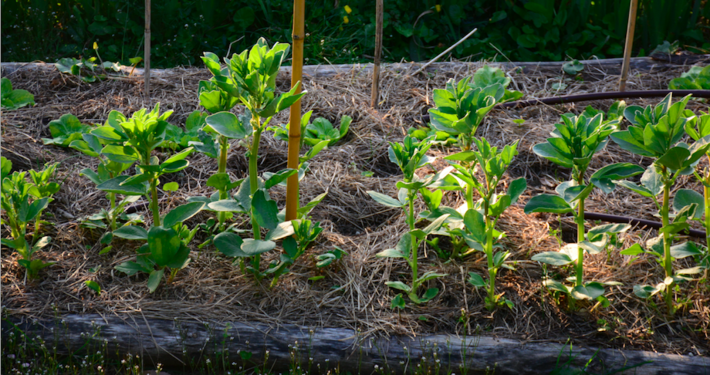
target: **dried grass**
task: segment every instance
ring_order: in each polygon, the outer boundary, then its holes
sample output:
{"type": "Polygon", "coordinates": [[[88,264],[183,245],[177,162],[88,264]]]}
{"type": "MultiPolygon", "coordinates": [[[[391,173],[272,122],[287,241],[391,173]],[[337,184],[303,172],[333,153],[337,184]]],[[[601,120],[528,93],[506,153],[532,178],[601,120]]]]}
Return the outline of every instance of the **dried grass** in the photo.
{"type": "MultiPolygon", "coordinates": [[[[612,307],[568,313],[541,288],[541,267],[528,259],[534,253],[558,249],[558,244],[549,234],[549,228],[561,228],[564,240],[573,227],[571,221],[544,214],[525,215],[520,204],[506,211],[499,227],[509,235],[504,243],[518,262],[517,272],[501,271],[497,288],[515,303],[515,309],[491,313],[483,308],[483,294],[466,284],[468,272],[484,272],[486,262],[477,254],[464,261],[442,263],[429,248],[420,263],[422,270],[444,271],[450,275],[434,283],[443,291],[435,301],[423,306],[414,306],[399,315],[388,308],[393,294],[383,282],[411,276],[404,261],[375,258],[376,253],[394,245],[407,228],[400,211],[376,205],[365,192],[369,189],[394,195],[399,171],[387,159],[388,141],[400,141],[409,126],[423,125],[422,116],[431,106],[432,89],[442,87],[448,79],[469,76],[482,64],[476,63],[417,77],[385,69],[382,74],[380,111],[369,109],[370,76],[355,71],[323,79],[305,77],[304,109],[335,122],[344,114],[354,118],[350,134],[342,144],[322,152],[314,161],[301,189],[303,203],[325,191],[328,197],[313,211],[313,218],[322,221],[325,231],[311,252],[319,253],[337,246],[350,253],[335,268],[316,270],[312,256],[303,257],[273,290],[256,284],[212,249],[192,250],[192,263],[169,285],[163,284],[155,294],[147,294],[146,276],[127,277],[112,268],[135,255],[135,243],[117,240],[110,254],[98,256],[100,234],[79,227],[79,218],[107,206],[107,200],[77,171],[96,165],[93,160],[68,149],[43,146],[40,139],[49,136],[48,122],[70,112],[85,122],[103,122],[112,108],[128,114],[159,100],[163,109],[173,109],[172,123],[183,123],[189,113],[197,108],[197,82],[210,76],[206,70],[176,68],[155,79],[153,100],[149,103],[141,96],[142,83],[134,77],[88,84],[50,69],[18,70],[9,76],[15,86],[34,93],[37,106],[2,114],[2,154],[12,160],[16,169],[37,168],[48,162],[60,161],[61,189],[48,209],[54,225],[43,229],[55,239],[39,256],[55,263],[36,284],[27,282],[10,249],[2,248],[2,301],[12,316],[50,316],[52,304],[60,313],[141,314],[147,317],[229,321],[257,321],[275,325],[287,323],[359,329],[365,334],[481,333],[530,341],[573,339],[575,344],[641,348],[673,353],[709,355],[710,289],[695,282],[683,284],[680,295],[693,301],[671,321],[632,294],[633,284],[660,282],[663,270],[649,258],[631,264],[615,251],[608,262],[604,253],[586,259],[586,279],[621,281],[625,286],[610,288],[612,307]],[[104,290],[100,297],[84,287],[84,280],[97,280],[104,290]],[[308,278],[318,274],[326,278],[310,283],[308,278]],[[466,325],[459,322],[462,311],[469,319],[466,325]],[[363,177],[360,171],[373,171],[374,177],[363,177]],[[603,320],[609,323],[605,331],[596,322],[603,320]]],[[[579,112],[588,104],[607,110],[612,100],[589,103],[492,111],[478,134],[500,145],[520,139],[520,153],[509,173],[512,178],[524,176],[530,185],[521,202],[538,193],[551,192],[559,181],[569,177],[569,173],[532,154],[532,146],[546,138],[562,112],[579,112]],[[511,121],[518,118],[527,120],[520,126],[511,121]]],[[[521,75],[511,71],[514,86],[529,98],[616,90],[616,75],[593,81],[568,81],[566,90],[554,91],[550,86],[561,78],[556,75],[521,75]]],[[[187,196],[211,194],[204,181],[216,168],[215,160],[195,154],[188,169],[165,180],[179,182],[182,188],[177,195],[163,200],[163,209],[185,202],[187,196]]],[[[623,190],[606,196],[596,191],[586,202],[591,211],[653,219],[653,203],[623,190]]],[[[286,166],[286,145],[266,135],[260,151],[260,171],[276,171],[286,166]]],[[[666,72],[631,73],[628,89],[661,89],[683,69],[666,72]]],[[[630,161],[646,165],[650,162],[611,145],[593,160],[592,170],[612,162],[630,161]]],[[[247,168],[243,147],[233,144],[227,171],[235,177],[245,177],[247,168]]],[[[637,228],[623,237],[628,245],[656,234],[637,228]]],[[[692,178],[684,178],[677,186],[702,190],[692,178]]],[[[286,189],[275,187],[272,196],[282,205],[286,189]]],[[[446,199],[451,206],[463,202],[457,194],[447,193],[446,199]]],[[[659,100],[627,100],[631,104],[647,105],[659,100]]],[[[707,104],[691,102],[689,108],[707,110],[707,104]]],[[[288,77],[280,76],[279,89],[287,89],[288,77]]],[[[441,156],[453,151],[437,149],[433,153],[441,156]]],[[[278,255],[272,251],[266,258],[267,262],[278,255]]],[[[206,212],[191,222],[207,219],[206,212]]],[[[283,113],[274,122],[286,122],[283,113]]]]}

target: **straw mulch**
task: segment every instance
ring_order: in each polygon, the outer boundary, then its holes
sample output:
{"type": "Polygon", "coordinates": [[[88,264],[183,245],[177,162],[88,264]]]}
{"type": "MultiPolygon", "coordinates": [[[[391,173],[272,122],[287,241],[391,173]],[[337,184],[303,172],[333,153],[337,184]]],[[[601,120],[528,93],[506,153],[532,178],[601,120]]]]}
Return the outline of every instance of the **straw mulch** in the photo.
{"type": "MultiPolygon", "coordinates": [[[[40,282],[27,282],[12,250],[2,248],[2,304],[12,316],[51,316],[53,305],[59,313],[92,313],[225,321],[256,321],[277,325],[286,323],[359,329],[366,335],[449,333],[486,334],[531,342],[548,340],[609,347],[638,348],[684,354],[707,355],[710,348],[710,287],[693,281],[682,285],[677,298],[688,298],[687,306],[672,319],[664,318],[661,300],[655,299],[660,311],[633,296],[634,284],[654,284],[663,280],[663,269],[653,260],[647,257],[632,263],[616,251],[586,258],[585,279],[622,282],[624,286],[607,288],[612,307],[587,309],[572,314],[541,288],[542,267],[529,259],[535,253],[559,249],[549,230],[560,229],[564,241],[575,241],[572,220],[545,214],[524,215],[522,207],[532,195],[551,191],[570,174],[533,154],[531,146],[545,139],[563,112],[581,112],[587,104],[606,110],[612,101],[492,111],[477,133],[500,145],[520,139],[519,155],[509,172],[510,178],[526,177],[529,187],[518,204],[505,213],[499,227],[509,236],[502,242],[517,262],[517,271],[501,270],[497,286],[516,305],[512,311],[504,309],[491,313],[483,308],[483,291],[475,291],[466,281],[469,271],[484,274],[486,261],[478,253],[462,261],[443,262],[431,249],[421,250],[420,271],[436,270],[450,275],[430,283],[442,291],[435,300],[423,306],[411,306],[399,315],[389,308],[394,292],[383,284],[390,280],[410,281],[411,273],[404,261],[376,258],[375,253],[394,246],[406,229],[402,211],[377,205],[365,192],[372,190],[394,195],[400,172],[387,158],[388,141],[399,142],[410,126],[425,125],[421,118],[432,105],[432,89],[442,88],[448,79],[469,76],[483,64],[475,63],[434,74],[411,76],[406,72],[383,71],[380,110],[370,109],[370,76],[354,72],[326,78],[305,77],[304,108],[337,124],[343,114],[353,117],[351,131],[342,143],[319,154],[301,185],[302,203],[326,191],[328,196],[311,214],[326,229],[313,248],[273,289],[255,282],[212,248],[193,249],[191,264],[170,285],[162,284],[154,295],[147,292],[145,275],[128,277],[113,268],[135,256],[136,242],[116,240],[110,254],[98,255],[100,233],[79,226],[80,219],[108,206],[108,200],[78,171],[96,166],[95,161],[72,150],[42,145],[41,138],[49,136],[48,122],[70,112],[86,123],[102,123],[113,108],[127,114],[160,101],[162,110],[175,110],[170,121],[181,125],[191,111],[199,108],[196,93],[199,80],[211,78],[206,69],[174,69],[153,80],[154,98],[150,103],[143,99],[141,79],[129,78],[87,84],[51,69],[19,70],[9,76],[15,86],[34,93],[37,106],[2,114],[2,154],[13,161],[15,170],[41,167],[45,163],[60,161],[59,178],[64,184],[47,211],[52,225],[42,229],[54,239],[38,256],[57,263],[45,271],[40,282]],[[332,268],[317,271],[313,256],[338,246],[350,254],[332,268]],[[104,289],[99,297],[85,286],[85,280],[96,280],[104,289]],[[326,277],[314,283],[307,279],[318,274],[326,277]],[[374,177],[363,177],[361,171],[373,171],[374,177]],[[520,126],[511,121],[520,117],[526,121],[520,126]]],[[[528,98],[617,90],[617,75],[593,81],[566,80],[567,88],[558,92],[551,88],[561,75],[531,76],[510,71],[514,86],[528,98]]],[[[194,153],[189,168],[162,181],[177,181],[182,189],[174,196],[163,195],[162,210],[184,203],[188,196],[212,194],[205,181],[216,169],[216,160],[194,153]]],[[[597,190],[587,201],[588,210],[657,220],[652,202],[623,190],[605,196],[597,190]]],[[[278,171],[286,166],[286,144],[266,135],[260,150],[259,172],[278,171]]],[[[629,89],[662,89],[685,69],[679,68],[668,72],[630,73],[629,89]]],[[[613,162],[650,163],[611,144],[593,160],[592,170],[613,162]]],[[[244,178],[248,169],[243,147],[233,143],[227,169],[236,178],[244,178]]],[[[637,228],[623,236],[626,246],[656,236],[656,232],[637,228]]],[[[701,189],[692,177],[681,179],[676,188],[701,189]]],[[[458,194],[446,193],[446,205],[457,206],[464,201],[458,194]]],[[[277,186],[271,196],[283,205],[286,190],[277,186]]],[[[661,99],[627,100],[628,104],[651,105],[661,99]]],[[[707,104],[693,100],[688,108],[707,111],[707,104]]],[[[436,149],[431,153],[442,157],[456,149],[436,149]]],[[[193,225],[210,217],[208,212],[189,221],[193,225]]],[[[287,89],[289,78],[283,74],[278,88],[287,89]]],[[[692,260],[677,261],[676,267],[690,267],[692,260]]],[[[285,122],[288,114],[280,114],[273,123],[285,122]]],[[[276,250],[266,256],[266,263],[279,255],[276,250]]],[[[439,160],[435,165],[439,170],[446,164],[439,160]]]]}

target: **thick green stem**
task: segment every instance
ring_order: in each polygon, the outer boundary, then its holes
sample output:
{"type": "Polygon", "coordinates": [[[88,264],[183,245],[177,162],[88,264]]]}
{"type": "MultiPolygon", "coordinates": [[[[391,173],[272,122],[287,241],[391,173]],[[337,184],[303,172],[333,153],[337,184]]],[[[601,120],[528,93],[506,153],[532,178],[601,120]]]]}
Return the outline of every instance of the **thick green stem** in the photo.
{"type": "Polygon", "coordinates": [[[466,195],[467,209],[473,209],[473,194],[474,186],[469,184],[466,188],[466,195]]]}
{"type": "MultiPolygon", "coordinates": [[[[229,146],[228,139],[223,136],[219,137],[220,148],[220,152],[218,164],[218,173],[226,173],[226,169],[228,152],[229,146]]],[[[219,228],[223,230],[224,222],[226,221],[227,213],[225,212],[219,212],[218,215],[219,228]]],[[[220,200],[228,199],[228,193],[226,187],[219,190],[219,194],[220,200]]]]}
{"type": "MultiPolygon", "coordinates": [[[[258,189],[258,168],[257,164],[258,158],[258,152],[260,141],[261,131],[260,124],[261,120],[257,117],[254,119],[257,126],[254,126],[254,131],[252,145],[249,158],[249,174],[250,190],[252,198],[258,189]]],[[[254,211],[252,206],[250,213],[254,239],[259,241],[261,238],[260,227],[255,218],[254,211]]],[[[252,266],[254,273],[258,279],[260,278],[259,274],[260,266],[260,255],[255,255],[252,259],[252,266]]]]}
{"type": "Polygon", "coordinates": [[[108,193],[108,198],[109,196],[111,210],[109,211],[111,212],[110,217],[110,227],[112,231],[116,231],[116,218],[117,212],[115,212],[116,202],[116,194],[114,193],[108,193]]]}
{"type": "MultiPolygon", "coordinates": [[[[491,220],[488,215],[485,216],[486,238],[486,242],[484,250],[486,254],[489,276],[489,282],[488,293],[489,301],[492,305],[496,303],[495,288],[495,280],[497,271],[493,262],[493,232],[494,226],[491,222],[491,220]]],[[[486,206],[488,206],[487,201],[486,206]]],[[[487,207],[485,212],[487,212],[487,207]]]]}
{"type": "Polygon", "coordinates": [[[42,209],[37,215],[35,219],[35,222],[33,236],[31,245],[34,245],[37,241],[40,229],[40,220],[42,213],[42,209]]]}
{"type": "MultiPolygon", "coordinates": [[[[660,214],[661,214],[663,228],[667,228],[670,224],[669,213],[670,184],[667,177],[668,172],[664,166],[663,171],[664,182],[663,195],[663,201],[660,214]]],[[[666,278],[673,276],[673,272],[671,252],[670,251],[672,239],[670,233],[664,231],[663,235],[664,257],[663,263],[665,271],[666,278]]],[[[666,287],[665,299],[669,314],[673,314],[672,287],[674,283],[670,283],[666,287]]]]}
{"type": "MultiPolygon", "coordinates": [[[[413,283],[412,293],[416,295],[416,290],[414,287],[418,278],[418,243],[417,239],[413,236],[411,236],[412,247],[411,252],[412,283],[413,283]]],[[[409,203],[408,222],[411,233],[415,228],[414,204],[414,200],[416,197],[416,192],[409,190],[409,203]]]]}
{"type": "Polygon", "coordinates": [[[160,214],[158,201],[157,190],[157,184],[158,178],[153,178],[150,183],[151,195],[151,206],[153,217],[153,226],[160,226],[161,224],[160,214]]]}
{"type": "MultiPolygon", "coordinates": [[[[585,240],[584,200],[585,199],[580,199],[578,203],[577,214],[575,218],[577,225],[577,240],[578,244],[585,240]]],[[[584,268],[583,264],[584,258],[584,251],[582,247],[578,245],[578,256],[577,263],[575,267],[576,279],[575,286],[583,286],[584,284],[583,278],[584,268]]],[[[584,171],[580,171],[577,176],[576,181],[579,186],[584,185],[584,171]]]]}

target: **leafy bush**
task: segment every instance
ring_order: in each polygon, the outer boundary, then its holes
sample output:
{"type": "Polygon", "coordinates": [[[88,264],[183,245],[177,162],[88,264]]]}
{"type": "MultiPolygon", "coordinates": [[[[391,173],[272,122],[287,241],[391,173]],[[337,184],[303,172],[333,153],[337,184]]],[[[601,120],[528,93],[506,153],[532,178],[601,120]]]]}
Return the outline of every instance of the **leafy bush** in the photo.
{"type": "Polygon", "coordinates": [[[17,89],[18,90],[13,89],[11,81],[7,78],[3,77],[1,81],[1,107],[5,110],[14,110],[29,105],[35,106],[34,95],[25,90],[17,89]]]}
{"type": "Polygon", "coordinates": [[[669,84],[669,89],[701,90],[710,90],[710,65],[705,67],[697,66],[693,66],[688,72],[682,73],[680,77],[672,79],[669,84]]]}

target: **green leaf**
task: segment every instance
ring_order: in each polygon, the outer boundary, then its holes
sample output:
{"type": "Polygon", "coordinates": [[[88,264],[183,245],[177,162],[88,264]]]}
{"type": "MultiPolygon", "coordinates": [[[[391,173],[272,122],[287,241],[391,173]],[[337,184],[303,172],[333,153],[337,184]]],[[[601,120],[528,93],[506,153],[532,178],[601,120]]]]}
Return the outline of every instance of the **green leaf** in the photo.
{"type": "Polygon", "coordinates": [[[119,264],[115,269],[128,275],[128,276],[132,276],[139,272],[151,272],[151,269],[145,267],[139,263],[130,261],[119,264]]]}
{"type": "Polygon", "coordinates": [[[637,243],[622,251],[619,253],[622,255],[630,256],[634,256],[645,253],[646,251],[637,243]]]}
{"type": "Polygon", "coordinates": [[[684,243],[677,245],[671,247],[670,251],[673,258],[677,259],[681,259],[686,257],[700,255],[702,253],[694,243],[690,242],[684,242],[684,243]]]}
{"type": "Polygon", "coordinates": [[[704,197],[700,194],[693,190],[687,189],[681,189],[677,191],[673,201],[673,208],[675,212],[680,212],[683,208],[692,204],[696,204],[697,206],[693,218],[696,219],[702,219],[705,210],[704,203],[704,197]]]}
{"type": "Polygon", "coordinates": [[[246,209],[237,201],[233,199],[224,199],[226,200],[221,200],[214,202],[209,203],[208,206],[209,209],[219,212],[246,212],[246,209]]]}
{"type": "Polygon", "coordinates": [[[276,243],[272,241],[264,240],[245,239],[243,245],[242,243],[241,250],[248,256],[252,256],[264,253],[273,249],[276,247],[276,243]]]}
{"type": "Polygon", "coordinates": [[[472,285],[477,288],[485,288],[488,286],[487,285],[483,278],[479,275],[473,272],[469,272],[469,276],[468,282],[472,285]]]}
{"type": "Polygon", "coordinates": [[[263,190],[258,190],[254,195],[251,204],[254,217],[257,222],[261,227],[273,230],[278,225],[279,221],[277,216],[279,211],[276,202],[272,200],[268,200],[263,190]]]}
{"type": "Polygon", "coordinates": [[[50,198],[46,197],[41,199],[33,201],[30,205],[23,204],[20,208],[19,215],[20,220],[26,223],[31,221],[35,219],[39,213],[47,207],[49,203],[49,199],[50,198]]]}
{"type": "Polygon", "coordinates": [[[529,200],[524,209],[525,214],[529,214],[535,212],[548,212],[561,214],[571,212],[575,210],[562,198],[556,195],[542,194],[534,197],[529,200]]]}
{"type": "Polygon", "coordinates": [[[398,200],[390,197],[384,194],[373,191],[366,191],[376,202],[389,207],[394,207],[399,208],[404,207],[405,203],[401,202],[398,200]]]}
{"type": "Polygon", "coordinates": [[[87,286],[88,287],[95,292],[100,296],[101,292],[101,288],[99,284],[97,282],[90,280],[85,281],[85,283],[87,286]]]}
{"type": "Polygon", "coordinates": [[[98,185],[97,189],[108,192],[126,195],[146,195],[146,186],[142,184],[130,185],[121,185],[132,176],[122,175],[104,182],[98,185]]]}
{"type": "Polygon", "coordinates": [[[562,67],[563,71],[567,74],[572,75],[576,75],[581,72],[584,68],[583,64],[577,60],[572,60],[574,61],[564,63],[562,67]]]}
{"type": "Polygon", "coordinates": [[[180,248],[181,242],[179,235],[174,229],[160,226],[153,226],[148,232],[148,244],[151,258],[155,261],[158,266],[162,267],[166,266],[173,261],[173,259],[180,248]]]}
{"type": "Polygon", "coordinates": [[[637,165],[629,163],[615,163],[617,164],[608,165],[600,169],[591,176],[590,182],[602,190],[606,195],[614,191],[615,185],[613,181],[625,179],[645,172],[643,168],[637,165]]]}
{"type": "Polygon", "coordinates": [[[163,277],[164,272],[161,268],[160,270],[153,270],[150,274],[147,284],[150,293],[156,292],[155,291],[159,285],[163,277]]]}
{"type": "Polygon", "coordinates": [[[243,244],[244,240],[239,236],[234,233],[230,232],[223,232],[214,237],[213,241],[217,250],[227,256],[232,257],[248,257],[249,255],[244,252],[241,248],[243,244]]]}
{"type": "Polygon", "coordinates": [[[637,193],[645,197],[653,198],[657,195],[654,195],[651,191],[644,187],[638,185],[632,182],[626,181],[618,181],[617,184],[621,186],[637,193]]]}
{"type": "Polygon", "coordinates": [[[688,158],[691,154],[689,150],[685,148],[681,147],[674,147],[669,150],[666,153],[656,160],[656,164],[662,165],[671,169],[672,170],[680,170],[684,168],[684,163],[688,158]]]}
{"type": "Polygon", "coordinates": [[[179,188],[179,186],[177,182],[170,182],[165,184],[164,184],[162,188],[164,191],[173,192],[177,191],[179,188]]]}
{"type": "Polygon", "coordinates": [[[398,294],[392,299],[391,304],[391,309],[396,309],[394,308],[403,309],[407,306],[406,305],[404,299],[401,294],[398,294]]]}
{"type": "Polygon", "coordinates": [[[537,261],[548,264],[552,265],[559,266],[565,265],[571,263],[573,260],[566,254],[558,252],[545,252],[534,255],[531,259],[534,261],[537,261]]]}
{"type": "Polygon", "coordinates": [[[647,299],[661,291],[666,284],[660,283],[663,284],[661,287],[655,287],[648,285],[634,285],[633,290],[634,294],[640,298],[647,299]]]}
{"type": "Polygon", "coordinates": [[[516,204],[521,194],[525,191],[527,187],[527,183],[525,178],[519,178],[512,181],[508,188],[508,194],[511,200],[511,204],[516,204]]]}
{"type": "Polygon", "coordinates": [[[604,295],[604,286],[597,282],[591,282],[584,285],[580,285],[573,288],[571,292],[572,297],[578,300],[593,300],[600,296],[604,295]]]}
{"type": "Polygon", "coordinates": [[[205,119],[206,123],[219,134],[228,138],[235,139],[243,139],[252,134],[252,128],[243,124],[235,114],[228,112],[220,112],[210,116],[205,119]]]}
{"type": "Polygon", "coordinates": [[[397,281],[395,282],[386,282],[385,284],[390,287],[394,289],[401,290],[408,293],[411,292],[411,287],[401,282],[397,281]]]}
{"type": "Polygon", "coordinates": [[[117,230],[113,231],[113,235],[120,238],[131,240],[148,240],[148,231],[138,226],[129,225],[117,229],[117,230]]]}
{"type": "Polygon", "coordinates": [[[195,215],[199,212],[204,208],[205,204],[204,202],[192,202],[177,207],[172,210],[164,217],[163,222],[164,227],[169,228],[174,226],[179,223],[182,223],[195,215]]]}
{"type": "Polygon", "coordinates": [[[298,171],[294,169],[284,169],[270,176],[265,182],[265,189],[269,189],[274,186],[275,186],[284,181],[289,177],[297,173],[298,171]]]}
{"type": "Polygon", "coordinates": [[[53,139],[43,139],[43,144],[51,144],[68,147],[70,143],[76,140],[82,140],[82,134],[87,133],[91,130],[90,126],[82,124],[77,117],[71,114],[65,114],[59,118],[61,119],[51,121],[49,124],[49,129],[53,139]]]}

